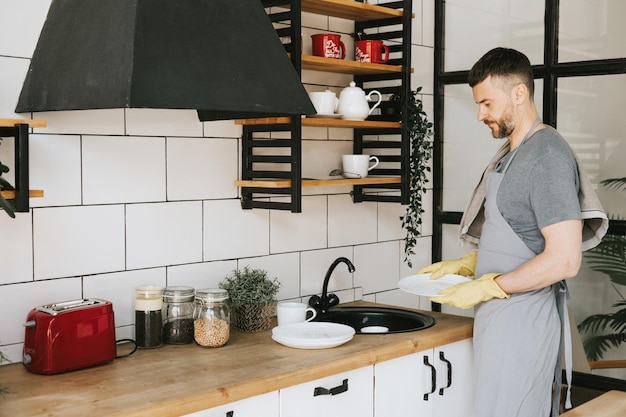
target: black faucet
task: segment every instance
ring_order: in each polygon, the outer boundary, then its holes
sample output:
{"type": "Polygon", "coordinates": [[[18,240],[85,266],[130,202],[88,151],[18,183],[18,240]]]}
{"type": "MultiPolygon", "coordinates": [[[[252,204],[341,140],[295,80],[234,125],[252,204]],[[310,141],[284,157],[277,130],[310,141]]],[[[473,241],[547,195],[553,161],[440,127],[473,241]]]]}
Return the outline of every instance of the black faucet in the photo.
{"type": "Polygon", "coordinates": [[[355,271],[355,267],[350,260],[344,257],[339,257],[331,264],[326,274],[323,284],[322,294],[321,297],[314,295],[309,300],[309,305],[315,308],[318,312],[323,314],[327,312],[329,308],[339,303],[339,298],[334,294],[328,294],[328,284],[332,273],[339,263],[345,263],[351,273],[355,271]]]}

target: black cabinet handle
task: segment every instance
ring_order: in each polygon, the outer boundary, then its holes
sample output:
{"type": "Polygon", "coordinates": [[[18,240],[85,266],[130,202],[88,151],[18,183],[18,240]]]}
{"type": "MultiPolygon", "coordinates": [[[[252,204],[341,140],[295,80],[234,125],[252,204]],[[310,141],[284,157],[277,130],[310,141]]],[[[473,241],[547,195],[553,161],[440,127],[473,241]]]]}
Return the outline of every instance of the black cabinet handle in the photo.
{"type": "Polygon", "coordinates": [[[446,386],[439,389],[439,395],[444,395],[444,390],[450,387],[452,383],[452,365],[450,361],[445,358],[444,353],[445,352],[441,351],[439,356],[441,361],[446,363],[447,365],[447,373],[448,381],[446,386]]]}
{"type": "Polygon", "coordinates": [[[226,413],[226,417],[233,417],[234,415],[234,411],[229,411],[226,413]]]}
{"type": "Polygon", "coordinates": [[[342,385],[332,388],[328,389],[323,387],[318,387],[314,388],[314,391],[313,396],[326,395],[335,395],[343,393],[348,391],[348,379],[344,379],[342,385]]]}
{"type": "Polygon", "coordinates": [[[431,364],[430,364],[428,360],[428,356],[424,356],[424,364],[429,367],[431,368],[431,391],[427,393],[425,393],[423,397],[424,401],[428,401],[430,395],[434,393],[436,389],[436,371],[435,367],[431,364]]]}

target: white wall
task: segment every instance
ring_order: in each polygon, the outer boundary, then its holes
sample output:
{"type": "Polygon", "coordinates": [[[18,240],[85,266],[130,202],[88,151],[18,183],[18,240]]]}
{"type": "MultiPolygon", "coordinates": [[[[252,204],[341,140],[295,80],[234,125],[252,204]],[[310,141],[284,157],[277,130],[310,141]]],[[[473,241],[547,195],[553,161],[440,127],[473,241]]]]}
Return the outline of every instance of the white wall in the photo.
{"type": "MultiPolygon", "coordinates": [[[[31,189],[45,189],[45,198],[31,200],[32,210],[11,219],[0,212],[0,349],[14,361],[21,361],[23,322],[29,310],[35,306],[85,297],[98,297],[113,301],[118,338],[133,337],[133,287],[146,283],[214,288],[230,270],[247,265],[265,269],[283,283],[279,299],[305,299],[320,291],[326,270],[335,257],[346,256],[357,266],[354,275],[339,265],[329,287],[344,301],[363,299],[429,309],[429,301],[397,291],[397,280],[411,273],[404,263],[402,240],[404,235],[399,218],[405,208],[394,203],[352,203],[348,187],[305,190],[302,213],[241,209],[234,181],[238,178],[241,128],[230,121],[199,123],[195,111],[118,109],[110,110],[37,113],[31,117],[48,120],[48,127],[35,129],[31,137],[31,189]]],[[[51,0],[0,0],[0,118],[30,118],[29,114],[14,114],[14,108],[51,0]]],[[[423,86],[425,107],[432,109],[433,72],[433,0],[414,0],[413,87],[423,86]]],[[[317,128],[304,130],[303,171],[305,176],[326,175],[331,168],[338,167],[340,155],[351,149],[351,130],[317,128]]],[[[303,37],[305,48],[310,48],[308,35],[320,30],[331,30],[346,34],[353,30],[349,21],[306,15],[303,37]]],[[[338,92],[350,81],[345,76],[308,72],[303,75],[309,91],[330,86],[338,92]]],[[[417,268],[430,262],[431,212],[426,213],[424,236],[419,242],[413,263],[417,268]]],[[[0,161],[12,166],[12,139],[5,139],[0,147],[0,161]]]]}

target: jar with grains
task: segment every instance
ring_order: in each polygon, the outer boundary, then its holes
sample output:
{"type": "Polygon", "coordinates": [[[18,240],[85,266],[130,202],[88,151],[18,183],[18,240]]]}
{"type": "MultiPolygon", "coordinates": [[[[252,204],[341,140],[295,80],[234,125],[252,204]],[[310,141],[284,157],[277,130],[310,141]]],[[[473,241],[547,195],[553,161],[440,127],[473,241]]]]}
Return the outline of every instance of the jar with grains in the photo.
{"type": "Polygon", "coordinates": [[[193,287],[183,286],[167,286],[163,291],[163,342],[167,344],[185,344],[192,343],[194,339],[194,319],[193,317],[195,292],[193,287]]]}
{"type": "Polygon", "coordinates": [[[204,347],[219,347],[224,345],[228,342],[230,334],[230,311],[227,304],[228,296],[226,290],[209,288],[210,289],[200,289],[196,291],[194,311],[194,338],[197,344],[204,347]]]}

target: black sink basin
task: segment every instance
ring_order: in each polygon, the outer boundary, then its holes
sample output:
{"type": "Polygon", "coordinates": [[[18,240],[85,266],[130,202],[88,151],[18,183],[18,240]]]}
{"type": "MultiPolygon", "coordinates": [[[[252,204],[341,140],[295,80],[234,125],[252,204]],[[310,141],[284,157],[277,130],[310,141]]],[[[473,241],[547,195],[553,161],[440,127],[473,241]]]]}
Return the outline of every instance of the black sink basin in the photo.
{"type": "Polygon", "coordinates": [[[393,308],[379,307],[351,306],[344,306],[340,307],[333,307],[325,314],[320,314],[312,321],[325,322],[331,322],[343,324],[353,327],[357,333],[364,334],[399,333],[416,331],[428,328],[435,324],[435,320],[433,317],[420,313],[412,311],[393,308]]]}

